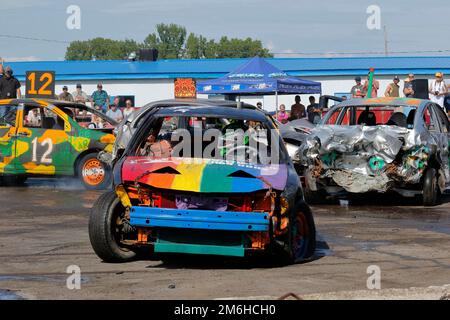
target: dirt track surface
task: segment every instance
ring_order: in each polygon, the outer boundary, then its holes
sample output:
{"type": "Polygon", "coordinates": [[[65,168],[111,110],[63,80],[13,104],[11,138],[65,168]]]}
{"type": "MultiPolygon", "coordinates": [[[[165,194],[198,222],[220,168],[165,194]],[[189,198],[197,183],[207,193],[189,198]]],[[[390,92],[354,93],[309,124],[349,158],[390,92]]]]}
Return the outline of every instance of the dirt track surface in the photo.
{"type": "Polygon", "coordinates": [[[426,292],[412,296],[419,298],[439,298],[440,294],[447,291],[450,280],[450,197],[446,196],[441,205],[425,209],[415,202],[395,196],[369,196],[351,200],[349,208],[334,204],[313,206],[318,234],[318,248],[315,259],[311,262],[283,267],[278,267],[259,261],[246,261],[196,256],[182,257],[176,262],[168,263],[152,259],[124,264],[108,264],[100,261],[91,248],[88,236],[88,221],[89,209],[101,192],[87,191],[52,180],[30,180],[25,187],[0,188],[0,299],[22,298],[29,299],[203,299],[226,298],[275,298],[291,292],[305,298],[354,298],[381,297],[382,292],[394,292],[394,298],[408,297],[406,288],[438,286],[438,289],[418,289],[414,292],[426,292]],[[375,264],[381,268],[381,291],[367,291],[367,267],[375,264]],[[67,267],[71,265],[78,265],[81,269],[81,290],[70,290],[66,288],[67,267]]]}

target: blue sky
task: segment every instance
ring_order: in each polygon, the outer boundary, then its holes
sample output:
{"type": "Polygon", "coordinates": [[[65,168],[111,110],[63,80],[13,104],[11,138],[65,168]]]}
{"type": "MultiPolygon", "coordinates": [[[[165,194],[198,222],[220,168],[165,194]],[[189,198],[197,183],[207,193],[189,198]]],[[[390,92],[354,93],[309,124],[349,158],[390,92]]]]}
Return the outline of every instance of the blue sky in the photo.
{"type": "Polygon", "coordinates": [[[383,30],[367,30],[366,23],[368,16],[366,10],[369,5],[378,5],[381,9],[381,24],[386,26],[388,31],[389,51],[398,52],[448,50],[442,53],[416,53],[416,55],[434,55],[441,54],[450,55],[450,24],[449,15],[450,4],[448,0],[409,1],[403,0],[392,1],[380,0],[318,1],[288,0],[269,1],[263,0],[229,0],[225,1],[205,0],[112,0],[108,1],[82,0],[1,0],[0,39],[0,56],[8,61],[31,60],[63,60],[67,43],[49,42],[2,37],[6,35],[66,41],[91,39],[98,36],[116,39],[130,38],[141,41],[150,33],[154,32],[156,23],[175,23],[185,26],[188,32],[192,32],[216,39],[224,35],[231,37],[252,37],[262,40],[264,45],[279,56],[293,57],[300,56],[292,53],[309,53],[305,56],[336,56],[335,52],[384,52],[383,30]],[[78,5],[81,10],[81,30],[70,30],[65,27],[68,16],[66,10],[69,5],[78,5]]]}

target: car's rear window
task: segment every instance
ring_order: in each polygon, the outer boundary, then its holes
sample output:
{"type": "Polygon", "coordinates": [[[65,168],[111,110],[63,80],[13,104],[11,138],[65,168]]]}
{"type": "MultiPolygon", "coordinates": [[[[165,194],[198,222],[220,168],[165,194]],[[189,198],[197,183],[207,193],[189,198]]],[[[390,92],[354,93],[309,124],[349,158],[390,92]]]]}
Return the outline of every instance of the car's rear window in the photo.
{"type": "Polygon", "coordinates": [[[417,107],[393,106],[341,106],[329,112],[324,119],[323,123],[330,125],[342,125],[346,126],[359,125],[375,126],[376,125],[393,125],[412,129],[414,125],[414,120],[417,107]]]}

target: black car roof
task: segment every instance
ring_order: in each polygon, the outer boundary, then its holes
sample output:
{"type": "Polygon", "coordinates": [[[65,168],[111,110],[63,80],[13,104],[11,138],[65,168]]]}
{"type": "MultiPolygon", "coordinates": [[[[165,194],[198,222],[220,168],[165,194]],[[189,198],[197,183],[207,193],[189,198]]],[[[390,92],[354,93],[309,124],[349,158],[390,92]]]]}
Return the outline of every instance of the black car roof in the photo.
{"type": "MultiPolygon", "coordinates": [[[[162,107],[181,106],[179,105],[188,106],[220,106],[224,107],[237,108],[238,102],[234,101],[224,100],[202,99],[168,99],[166,100],[162,100],[153,102],[143,106],[143,108],[154,107],[162,107]]],[[[259,111],[261,110],[252,105],[242,102],[240,104],[241,108],[246,109],[253,109],[259,111]]]]}
{"type": "Polygon", "coordinates": [[[251,119],[261,121],[265,120],[267,113],[264,111],[250,104],[241,102],[241,103],[235,101],[204,99],[169,99],[167,100],[162,100],[153,102],[146,105],[139,109],[136,118],[138,118],[145,113],[156,108],[160,109],[159,114],[169,115],[168,113],[176,111],[180,113],[183,108],[186,116],[189,111],[189,115],[196,116],[206,115],[210,116],[227,117],[245,119],[251,119]],[[164,109],[169,109],[165,111],[164,109]]]}
{"type": "Polygon", "coordinates": [[[162,108],[157,111],[156,115],[161,116],[188,116],[199,117],[204,116],[222,118],[229,118],[245,120],[251,120],[263,122],[267,120],[265,113],[246,108],[234,108],[226,107],[218,105],[218,106],[205,105],[185,106],[175,105],[173,106],[169,106],[162,108]]]}

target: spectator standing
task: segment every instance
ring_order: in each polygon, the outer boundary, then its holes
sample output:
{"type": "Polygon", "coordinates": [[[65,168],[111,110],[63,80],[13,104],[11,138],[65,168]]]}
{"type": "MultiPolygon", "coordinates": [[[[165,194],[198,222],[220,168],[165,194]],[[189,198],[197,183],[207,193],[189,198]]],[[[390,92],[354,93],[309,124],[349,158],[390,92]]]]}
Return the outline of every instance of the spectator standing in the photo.
{"type": "Polygon", "coordinates": [[[356,83],[351,89],[352,98],[363,98],[364,96],[364,87],[361,82],[361,76],[360,78],[359,76],[354,79],[356,83]]]}
{"type": "Polygon", "coordinates": [[[64,85],[62,89],[63,91],[58,97],[59,100],[63,101],[74,102],[74,99],[72,95],[68,92],[68,87],[64,85]]]}
{"type": "Polygon", "coordinates": [[[256,107],[262,110],[263,107],[261,102],[257,102],[256,106],[258,106],[256,107]]]}
{"type": "Polygon", "coordinates": [[[93,92],[91,96],[93,103],[93,107],[98,110],[103,111],[101,112],[106,113],[108,109],[109,105],[109,98],[108,94],[103,88],[101,83],[98,83],[97,88],[97,90],[93,92]]]}
{"type": "Polygon", "coordinates": [[[393,82],[388,85],[385,91],[385,96],[388,97],[399,97],[400,95],[400,93],[399,88],[400,88],[399,84],[400,80],[398,76],[396,76],[393,78],[393,82]]]}
{"type": "Polygon", "coordinates": [[[299,95],[296,95],[295,98],[295,105],[294,103],[291,107],[291,114],[290,119],[293,120],[302,118],[306,117],[306,110],[304,105],[302,104],[301,103],[301,99],[299,95]]]}
{"type": "Polygon", "coordinates": [[[431,101],[436,103],[442,107],[440,108],[444,108],[444,101],[445,97],[448,92],[448,89],[446,84],[443,78],[443,74],[441,72],[437,72],[435,75],[435,80],[432,81],[429,88],[430,98],[431,101]]]}
{"type": "Polygon", "coordinates": [[[284,124],[288,122],[289,117],[289,113],[285,110],[285,105],[283,104],[281,104],[279,109],[280,109],[277,114],[277,117],[276,117],[278,121],[284,124]]]}
{"type": "Polygon", "coordinates": [[[10,99],[21,98],[20,83],[13,75],[13,71],[11,67],[7,66],[4,71],[4,75],[0,80],[0,99],[10,99]]]}
{"type": "MultiPolygon", "coordinates": [[[[371,94],[371,98],[377,97],[377,93],[379,88],[379,81],[374,78],[376,77],[373,77],[371,94]]],[[[363,93],[364,91],[364,96],[368,97],[368,93],[369,87],[368,89],[369,83],[369,79],[370,73],[369,73],[364,84],[363,93]]]]}
{"type": "Polygon", "coordinates": [[[308,119],[311,123],[316,124],[318,124],[320,121],[322,117],[322,111],[323,111],[319,104],[315,102],[315,98],[312,96],[309,97],[310,104],[307,109],[308,115],[308,119]]]}
{"type": "Polygon", "coordinates": [[[124,118],[128,118],[129,115],[135,110],[132,104],[132,101],[128,99],[127,101],[126,99],[126,106],[123,111],[123,116],[124,118]]]}
{"type": "Polygon", "coordinates": [[[414,96],[413,83],[412,81],[414,80],[414,74],[410,73],[406,79],[403,81],[405,82],[404,85],[403,94],[404,92],[405,97],[412,97],[414,96]]]}
{"type": "Polygon", "coordinates": [[[90,101],[90,99],[88,95],[83,91],[82,90],[82,86],[79,82],[76,86],[76,91],[72,93],[73,98],[75,102],[79,103],[86,104],[86,102],[90,101]]]}
{"type": "Polygon", "coordinates": [[[118,107],[118,105],[114,104],[112,105],[111,105],[109,110],[107,111],[106,115],[114,120],[118,122],[120,122],[123,120],[123,116],[122,112],[118,107]]]}

